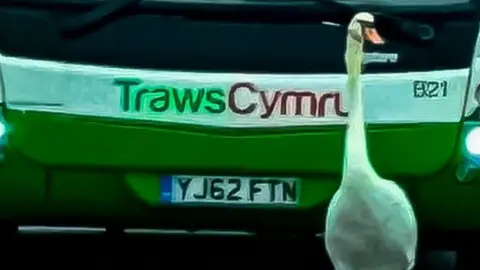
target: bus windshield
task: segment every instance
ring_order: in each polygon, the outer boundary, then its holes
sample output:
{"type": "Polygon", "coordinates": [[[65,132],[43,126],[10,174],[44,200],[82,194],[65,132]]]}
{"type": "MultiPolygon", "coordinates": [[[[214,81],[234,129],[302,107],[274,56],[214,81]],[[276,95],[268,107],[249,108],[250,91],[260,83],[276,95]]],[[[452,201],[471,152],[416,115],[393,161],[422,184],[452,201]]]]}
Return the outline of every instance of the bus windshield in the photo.
{"type": "Polygon", "coordinates": [[[390,6],[437,6],[457,4],[466,4],[470,2],[469,0],[412,0],[356,0],[335,0],[338,2],[346,4],[357,5],[367,5],[390,6]]]}

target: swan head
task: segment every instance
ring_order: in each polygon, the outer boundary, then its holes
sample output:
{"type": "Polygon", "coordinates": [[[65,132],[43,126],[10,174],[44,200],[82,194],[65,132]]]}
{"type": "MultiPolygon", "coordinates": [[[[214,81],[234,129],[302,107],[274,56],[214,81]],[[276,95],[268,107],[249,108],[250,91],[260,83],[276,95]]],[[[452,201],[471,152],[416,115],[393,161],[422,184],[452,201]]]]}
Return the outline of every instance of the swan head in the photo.
{"type": "Polygon", "coordinates": [[[362,12],[356,14],[349,23],[347,31],[347,35],[345,60],[348,76],[357,78],[360,74],[363,67],[363,55],[364,57],[363,49],[364,41],[366,40],[374,44],[383,44],[384,42],[383,38],[379,35],[374,26],[375,20],[373,13],[362,12]]]}

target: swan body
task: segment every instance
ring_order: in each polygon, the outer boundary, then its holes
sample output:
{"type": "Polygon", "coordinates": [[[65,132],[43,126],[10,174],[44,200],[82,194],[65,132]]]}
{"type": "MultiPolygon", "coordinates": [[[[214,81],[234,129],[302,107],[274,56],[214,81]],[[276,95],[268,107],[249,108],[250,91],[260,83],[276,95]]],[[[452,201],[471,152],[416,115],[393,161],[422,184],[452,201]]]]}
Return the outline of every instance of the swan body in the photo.
{"type": "Polygon", "coordinates": [[[329,205],[326,221],[325,242],[327,251],[336,270],[407,270],[412,268],[415,260],[417,241],[417,224],[413,209],[405,193],[395,182],[383,179],[376,173],[369,160],[367,150],[363,110],[363,98],[360,80],[363,58],[363,47],[364,39],[368,37],[362,22],[373,23],[374,17],[368,13],[358,13],[352,20],[348,28],[347,43],[345,58],[348,76],[347,88],[350,99],[350,109],[345,140],[345,148],[342,180],[339,188],[333,197],[329,205]]]}

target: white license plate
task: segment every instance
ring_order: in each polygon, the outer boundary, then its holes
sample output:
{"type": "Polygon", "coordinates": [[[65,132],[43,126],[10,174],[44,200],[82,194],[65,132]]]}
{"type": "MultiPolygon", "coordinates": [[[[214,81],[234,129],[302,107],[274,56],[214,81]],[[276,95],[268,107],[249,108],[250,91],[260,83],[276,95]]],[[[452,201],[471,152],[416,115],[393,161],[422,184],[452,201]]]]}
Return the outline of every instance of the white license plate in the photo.
{"type": "Polygon", "coordinates": [[[164,176],[160,177],[161,193],[160,200],[164,203],[186,203],[209,204],[269,204],[292,205],[298,203],[299,187],[299,179],[293,178],[255,177],[210,176],[173,175],[175,176],[164,176]]]}

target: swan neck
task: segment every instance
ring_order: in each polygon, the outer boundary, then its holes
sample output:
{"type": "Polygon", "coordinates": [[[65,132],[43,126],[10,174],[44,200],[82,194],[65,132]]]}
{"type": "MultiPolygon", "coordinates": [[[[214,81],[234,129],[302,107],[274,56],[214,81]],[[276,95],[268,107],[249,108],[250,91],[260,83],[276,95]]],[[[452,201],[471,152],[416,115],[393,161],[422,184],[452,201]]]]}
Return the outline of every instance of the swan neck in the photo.
{"type": "MultiPolygon", "coordinates": [[[[365,124],[363,100],[363,89],[362,89],[359,77],[355,78],[349,78],[349,87],[350,107],[347,124],[347,134],[350,139],[355,139],[359,141],[365,137],[365,124]]],[[[364,139],[360,141],[365,141],[364,139]]]]}
{"type": "Polygon", "coordinates": [[[365,122],[364,114],[363,93],[359,76],[355,77],[349,76],[347,88],[350,99],[350,107],[347,124],[345,139],[344,161],[343,176],[344,181],[347,181],[353,178],[347,176],[353,176],[355,182],[363,182],[370,179],[369,175],[374,172],[369,162],[366,139],[365,122]]]}

